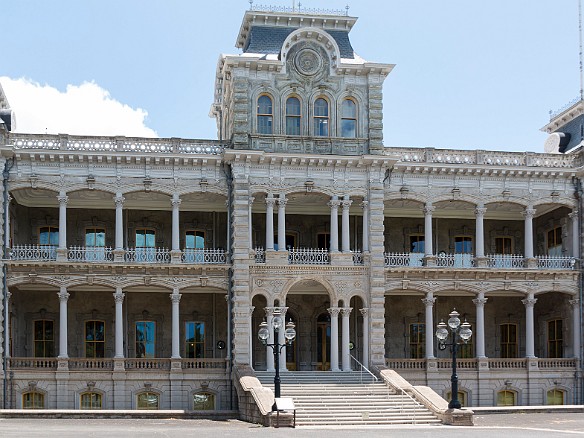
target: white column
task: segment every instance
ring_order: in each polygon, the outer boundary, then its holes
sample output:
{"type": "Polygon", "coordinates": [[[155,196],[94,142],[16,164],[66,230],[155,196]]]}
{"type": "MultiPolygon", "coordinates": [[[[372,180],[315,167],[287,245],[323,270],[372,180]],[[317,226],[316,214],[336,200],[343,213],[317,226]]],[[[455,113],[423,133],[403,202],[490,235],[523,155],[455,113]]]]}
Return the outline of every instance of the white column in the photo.
{"type": "Polygon", "coordinates": [[[57,197],[59,202],[59,249],[67,249],[67,210],[68,196],[66,196],[65,192],[60,192],[59,196],[57,197]]]}
{"type": "Polygon", "coordinates": [[[425,252],[425,256],[433,256],[433,247],[432,224],[432,214],[435,209],[429,201],[423,209],[425,217],[425,235],[424,240],[425,252]]]}
{"type": "Polygon", "coordinates": [[[278,251],[287,251],[286,244],[286,237],[285,214],[285,208],[287,201],[284,194],[280,194],[278,201],[278,251]]]}
{"type": "Polygon", "coordinates": [[[121,250],[124,248],[123,231],[123,206],[125,199],[121,193],[117,193],[114,199],[115,204],[116,208],[115,219],[115,250],[121,250]]]}
{"type": "Polygon", "coordinates": [[[572,234],[572,257],[577,258],[579,257],[579,230],[578,211],[574,210],[569,216],[572,220],[571,224],[572,234]]]}
{"type": "Polygon", "coordinates": [[[533,227],[532,220],[536,212],[536,210],[531,207],[527,207],[522,213],[525,219],[524,230],[525,248],[525,252],[524,256],[526,259],[530,259],[534,257],[533,232],[533,227]]]}
{"type": "Polygon", "coordinates": [[[331,346],[330,353],[331,367],[331,371],[340,371],[339,366],[339,353],[338,342],[339,338],[338,333],[338,316],[341,309],[337,307],[332,307],[327,309],[330,315],[331,323],[331,346]]]}
{"type": "Polygon", "coordinates": [[[249,238],[249,248],[253,250],[253,237],[252,216],[253,218],[252,210],[252,206],[255,199],[254,197],[249,197],[248,202],[248,224],[249,230],[248,228],[249,238]]]}
{"type": "Polygon", "coordinates": [[[363,354],[362,361],[363,365],[368,368],[369,366],[369,308],[363,308],[359,310],[362,315],[363,319],[363,329],[362,327],[363,335],[363,346],[362,350],[363,354]]]}
{"type": "Polygon", "coordinates": [[[338,243],[338,209],[340,202],[337,198],[337,196],[332,196],[332,197],[328,204],[331,210],[330,221],[330,252],[338,252],[339,248],[338,243]]]}
{"type": "Polygon", "coordinates": [[[580,339],[580,329],[581,325],[580,320],[580,310],[579,299],[569,300],[569,302],[572,307],[572,320],[573,352],[573,358],[579,358],[580,356],[581,343],[580,339]]]}
{"type": "Polygon", "coordinates": [[[524,304],[526,312],[526,358],[535,358],[535,352],[534,348],[535,344],[534,319],[534,306],[537,301],[532,292],[530,292],[527,298],[522,300],[523,305],[524,304]]]}
{"type": "Polygon", "coordinates": [[[349,196],[345,196],[341,203],[342,207],[342,252],[350,252],[350,217],[349,215],[352,202],[349,198],[349,196]]]}
{"type": "Polygon", "coordinates": [[[11,346],[10,341],[10,323],[11,325],[10,316],[10,299],[12,295],[9,291],[6,291],[6,306],[4,309],[4,353],[6,358],[10,357],[11,346]]]}
{"type": "Polygon", "coordinates": [[[179,294],[179,289],[174,289],[173,292],[169,296],[172,303],[172,359],[180,359],[180,348],[179,313],[179,305],[182,294],[179,294]]]}
{"type": "Polygon", "coordinates": [[[480,359],[482,358],[486,358],[485,351],[485,335],[484,312],[484,307],[488,299],[484,297],[484,292],[479,292],[476,299],[472,300],[476,307],[476,333],[475,337],[476,349],[476,357],[480,359]]]}
{"type": "Polygon", "coordinates": [[[351,371],[350,350],[350,338],[349,319],[352,308],[346,307],[341,309],[342,315],[342,338],[341,342],[342,360],[342,371],[351,371]]]}
{"type": "Polygon", "coordinates": [[[426,359],[434,359],[435,357],[433,353],[434,338],[433,333],[434,333],[433,312],[433,306],[436,300],[433,296],[433,292],[428,292],[425,298],[421,300],[425,306],[425,341],[426,359]]]}
{"type": "MultiPolygon", "coordinates": [[[[266,307],[265,309],[267,326],[268,332],[268,338],[267,343],[273,345],[274,341],[273,316],[275,308],[271,307],[266,307]]],[[[266,345],[266,370],[272,372],[276,371],[275,370],[274,356],[272,348],[266,345]]]]}
{"type": "Polygon", "coordinates": [[[180,251],[180,231],[179,218],[180,212],[179,214],[179,209],[181,202],[181,200],[177,194],[174,194],[171,201],[172,207],[172,251],[180,251]]]}
{"type": "Polygon", "coordinates": [[[113,295],[115,302],[115,358],[124,358],[123,341],[123,308],[122,308],[125,295],[123,292],[121,287],[117,287],[116,291],[113,295]]]}
{"type": "MultiPolygon", "coordinates": [[[[280,307],[282,321],[283,321],[284,325],[278,332],[278,343],[281,345],[286,345],[285,335],[285,321],[286,321],[285,317],[288,307],[280,307]]],[[[279,362],[279,367],[280,371],[287,371],[286,362],[286,346],[284,346],[281,350],[279,358],[280,364],[279,362]]]]}
{"type": "Polygon", "coordinates": [[[271,193],[267,195],[266,202],[266,250],[274,250],[274,235],[273,212],[273,208],[276,201],[271,193]]]}
{"type": "Polygon", "coordinates": [[[369,202],[365,200],[360,205],[363,210],[363,217],[362,215],[363,220],[362,233],[363,234],[362,239],[363,244],[362,245],[362,249],[363,253],[368,252],[369,250],[369,202]]]}
{"type": "Polygon", "coordinates": [[[68,324],[67,305],[70,294],[67,291],[66,287],[62,286],[58,295],[60,303],[60,307],[59,342],[59,353],[58,358],[64,359],[68,358],[68,324]]]}
{"type": "Polygon", "coordinates": [[[477,258],[485,256],[484,249],[484,216],[487,209],[480,203],[475,209],[476,225],[476,244],[475,255],[477,258]]]}

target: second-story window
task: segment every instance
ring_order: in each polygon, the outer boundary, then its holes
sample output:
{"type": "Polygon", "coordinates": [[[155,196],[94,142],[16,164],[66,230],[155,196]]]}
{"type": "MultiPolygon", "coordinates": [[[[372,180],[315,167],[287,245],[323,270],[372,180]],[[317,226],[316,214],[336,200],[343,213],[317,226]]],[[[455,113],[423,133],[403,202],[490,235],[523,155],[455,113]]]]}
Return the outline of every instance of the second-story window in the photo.
{"type": "Polygon", "coordinates": [[[273,134],[273,107],[272,100],[268,95],[263,95],[258,98],[257,105],[257,132],[261,134],[273,134]]]}
{"type": "Polygon", "coordinates": [[[300,102],[298,98],[294,97],[289,97],[286,102],[286,135],[301,135],[301,113],[300,102]]]}
{"type": "Polygon", "coordinates": [[[357,124],[357,108],[355,102],[351,99],[346,99],[342,102],[341,113],[341,137],[352,138],[356,138],[357,124]]]}
{"type": "Polygon", "coordinates": [[[318,98],[314,104],[314,136],[329,136],[329,105],[327,101],[323,98],[318,98]]]}
{"type": "Polygon", "coordinates": [[[136,241],[136,261],[144,262],[153,261],[155,260],[155,230],[151,229],[144,228],[142,229],[136,229],[136,241]]]}
{"type": "Polygon", "coordinates": [[[552,256],[562,256],[562,227],[557,227],[547,232],[547,243],[546,241],[547,249],[547,255],[552,256]]]}
{"type": "Polygon", "coordinates": [[[91,320],[85,322],[85,357],[90,358],[101,358],[105,357],[105,322],[101,320],[91,320]]]}
{"type": "Polygon", "coordinates": [[[105,230],[102,228],[87,228],[85,232],[86,260],[104,260],[105,256],[105,230]]]}
{"type": "Polygon", "coordinates": [[[185,250],[184,257],[186,262],[195,263],[200,263],[204,262],[204,253],[203,249],[205,248],[205,232],[201,230],[187,230],[185,233],[185,250]]]}
{"type": "Polygon", "coordinates": [[[495,253],[501,255],[509,255],[513,254],[513,248],[512,241],[511,237],[496,237],[495,240],[495,253]]]}
{"type": "Polygon", "coordinates": [[[39,227],[39,245],[43,248],[43,252],[47,251],[48,252],[47,256],[51,259],[56,259],[56,250],[58,246],[59,242],[59,231],[58,227],[45,226],[47,227],[39,227]]]}
{"type": "Polygon", "coordinates": [[[156,321],[137,321],[135,325],[136,333],[136,358],[155,358],[155,348],[156,342],[155,338],[156,334],[156,321]]]}

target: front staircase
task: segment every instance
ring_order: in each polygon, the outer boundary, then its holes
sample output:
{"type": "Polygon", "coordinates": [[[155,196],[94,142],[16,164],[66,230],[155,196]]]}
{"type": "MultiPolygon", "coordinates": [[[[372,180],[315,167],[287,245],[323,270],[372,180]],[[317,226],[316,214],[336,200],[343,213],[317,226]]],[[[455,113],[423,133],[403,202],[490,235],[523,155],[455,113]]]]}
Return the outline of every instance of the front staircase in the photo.
{"type": "MultiPolygon", "coordinates": [[[[281,381],[281,397],[292,397],[296,408],[296,426],[327,425],[378,425],[401,424],[423,424],[440,423],[440,420],[425,407],[414,400],[406,394],[397,394],[382,381],[374,381],[371,375],[355,372],[309,371],[297,372],[288,371],[280,373],[281,381]]],[[[256,371],[256,376],[264,387],[274,389],[274,372],[256,371]]]]}

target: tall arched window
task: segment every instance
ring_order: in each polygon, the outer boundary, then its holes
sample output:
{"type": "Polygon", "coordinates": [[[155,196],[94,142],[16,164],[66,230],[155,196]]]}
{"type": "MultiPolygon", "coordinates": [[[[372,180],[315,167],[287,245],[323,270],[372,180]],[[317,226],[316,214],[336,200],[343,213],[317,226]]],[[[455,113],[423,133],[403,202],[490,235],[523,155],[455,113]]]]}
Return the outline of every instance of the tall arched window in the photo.
{"type": "Polygon", "coordinates": [[[257,127],[258,133],[263,134],[273,134],[273,109],[272,100],[268,95],[263,95],[258,98],[257,109],[257,127]]]}
{"type": "Polygon", "coordinates": [[[314,136],[329,136],[329,105],[327,101],[323,98],[319,98],[315,101],[314,108],[314,136]]]}
{"type": "Polygon", "coordinates": [[[102,396],[100,393],[92,392],[87,392],[80,394],[80,409],[102,409],[102,396]]]}
{"type": "Polygon", "coordinates": [[[356,138],[357,124],[357,108],[355,102],[351,99],[346,99],[342,102],[341,113],[341,137],[352,138],[356,138]]]}
{"type": "Polygon", "coordinates": [[[138,393],[137,398],[137,409],[151,410],[155,410],[159,409],[159,394],[149,391],[138,393]]]}
{"type": "Polygon", "coordinates": [[[30,391],[22,394],[22,409],[44,409],[44,401],[45,399],[44,394],[36,391],[30,391]]]}
{"type": "Polygon", "coordinates": [[[300,135],[301,118],[301,114],[300,103],[299,99],[295,97],[289,97],[286,102],[286,135],[300,135]]]}

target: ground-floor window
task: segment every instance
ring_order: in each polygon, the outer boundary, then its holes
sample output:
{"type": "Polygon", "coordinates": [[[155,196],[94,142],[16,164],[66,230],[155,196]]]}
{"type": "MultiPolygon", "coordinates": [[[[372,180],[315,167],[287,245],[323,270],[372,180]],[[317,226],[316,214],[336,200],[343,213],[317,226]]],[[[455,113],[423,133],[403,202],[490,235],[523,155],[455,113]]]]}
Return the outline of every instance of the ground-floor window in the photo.
{"type": "Polygon", "coordinates": [[[547,395],[546,402],[547,405],[564,405],[565,403],[565,392],[561,390],[556,389],[552,389],[552,390],[547,391],[547,395]]]}
{"type": "MultiPolygon", "coordinates": [[[[465,391],[457,391],[458,400],[460,403],[462,407],[467,406],[467,395],[465,391]]],[[[449,401],[452,399],[452,393],[450,390],[446,395],[446,400],[449,401]]]]}
{"type": "Polygon", "coordinates": [[[193,395],[193,410],[215,410],[215,395],[211,393],[207,392],[201,392],[193,395]]]}
{"type": "Polygon", "coordinates": [[[563,358],[563,342],[562,319],[556,319],[547,322],[548,331],[547,329],[548,345],[548,357],[553,358],[563,358]]]}
{"type": "Polygon", "coordinates": [[[32,391],[23,393],[22,398],[22,409],[44,409],[45,405],[44,404],[44,394],[36,391],[32,391]]]}
{"type": "Polygon", "coordinates": [[[102,396],[100,393],[92,392],[87,392],[80,395],[80,405],[81,409],[102,409],[102,396]]]}
{"type": "Polygon", "coordinates": [[[159,409],[159,394],[152,392],[143,392],[137,395],[137,409],[152,410],[159,409]]]}
{"type": "Polygon", "coordinates": [[[34,328],[33,340],[34,344],[34,357],[54,357],[54,324],[52,320],[33,320],[34,328]]]}
{"type": "Polygon", "coordinates": [[[505,323],[500,325],[500,358],[517,358],[517,324],[511,323],[505,323]]]}
{"type": "Polygon", "coordinates": [[[138,321],[135,323],[136,335],[136,358],[152,358],[156,357],[155,354],[156,338],[155,340],[156,332],[156,321],[138,321]]]}
{"type": "Polygon", "coordinates": [[[502,390],[504,391],[499,391],[497,394],[497,406],[515,406],[517,403],[517,395],[515,391],[507,390],[502,390]]]}
{"type": "Polygon", "coordinates": [[[101,358],[105,357],[105,322],[101,320],[91,320],[85,322],[85,357],[90,358],[101,358]]]}

